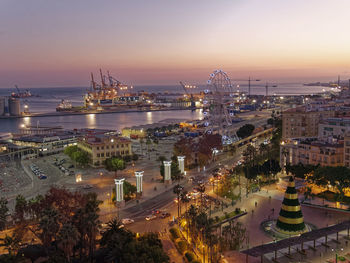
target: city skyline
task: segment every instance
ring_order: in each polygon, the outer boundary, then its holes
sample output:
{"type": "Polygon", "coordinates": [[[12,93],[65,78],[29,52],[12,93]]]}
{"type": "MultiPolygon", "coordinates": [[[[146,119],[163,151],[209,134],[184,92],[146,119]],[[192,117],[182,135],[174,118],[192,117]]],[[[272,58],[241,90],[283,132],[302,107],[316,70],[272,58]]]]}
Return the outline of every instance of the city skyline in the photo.
{"type": "Polygon", "coordinates": [[[209,73],[218,68],[227,71],[232,78],[245,78],[250,75],[279,82],[326,81],[335,80],[338,75],[349,78],[350,54],[347,50],[350,40],[343,30],[347,20],[347,11],[350,5],[347,1],[295,1],[291,2],[267,1],[223,1],[219,3],[211,1],[175,1],[128,2],[120,1],[67,1],[51,2],[35,0],[30,2],[5,0],[0,3],[0,29],[1,43],[0,88],[8,88],[16,84],[26,87],[87,86],[91,71],[97,73],[99,68],[108,69],[120,80],[130,85],[155,85],[176,84],[180,79],[195,83],[205,83],[209,73]]]}

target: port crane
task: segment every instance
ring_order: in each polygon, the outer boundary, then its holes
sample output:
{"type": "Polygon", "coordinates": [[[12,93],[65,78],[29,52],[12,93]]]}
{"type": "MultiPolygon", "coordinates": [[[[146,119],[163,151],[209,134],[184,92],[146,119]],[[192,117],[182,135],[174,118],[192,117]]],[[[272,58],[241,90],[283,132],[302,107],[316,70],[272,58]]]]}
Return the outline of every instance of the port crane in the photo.
{"type": "Polygon", "coordinates": [[[194,98],[192,92],[190,93],[189,94],[188,89],[193,89],[197,87],[195,86],[190,85],[186,85],[181,81],[180,80],[180,85],[182,86],[184,90],[186,95],[190,97],[191,107],[194,107],[195,105],[194,98]]]}

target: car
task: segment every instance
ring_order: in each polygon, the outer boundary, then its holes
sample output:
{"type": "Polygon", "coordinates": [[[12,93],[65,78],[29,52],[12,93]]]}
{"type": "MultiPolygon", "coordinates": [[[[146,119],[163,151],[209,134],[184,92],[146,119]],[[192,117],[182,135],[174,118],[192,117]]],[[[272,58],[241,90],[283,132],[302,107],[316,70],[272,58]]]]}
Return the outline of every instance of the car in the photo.
{"type": "Polygon", "coordinates": [[[74,165],[73,164],[68,167],[69,169],[74,168],[74,165]]]}
{"type": "Polygon", "coordinates": [[[155,215],[150,215],[145,218],[147,221],[153,220],[157,218],[155,215]]]}
{"type": "Polygon", "coordinates": [[[87,184],[83,186],[83,189],[89,189],[93,188],[92,185],[87,184]]]}
{"type": "Polygon", "coordinates": [[[157,209],[155,210],[153,210],[152,212],[153,216],[155,214],[160,214],[161,211],[157,209]]]}
{"type": "Polygon", "coordinates": [[[163,219],[168,218],[166,217],[170,217],[170,213],[166,212],[163,212],[160,217],[163,219]]]}
{"type": "Polygon", "coordinates": [[[121,222],[123,225],[127,225],[135,222],[133,221],[135,220],[128,218],[124,218],[126,219],[122,219],[121,222]]]}

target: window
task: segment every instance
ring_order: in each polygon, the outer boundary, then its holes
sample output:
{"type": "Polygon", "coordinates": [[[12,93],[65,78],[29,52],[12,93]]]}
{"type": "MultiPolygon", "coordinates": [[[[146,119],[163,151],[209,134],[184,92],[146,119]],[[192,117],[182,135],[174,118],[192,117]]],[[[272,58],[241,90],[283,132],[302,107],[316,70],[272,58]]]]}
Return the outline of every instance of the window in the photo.
{"type": "Polygon", "coordinates": [[[97,147],[97,150],[99,150],[99,147],[97,147]]]}
{"type": "Polygon", "coordinates": [[[104,150],[104,146],[102,146],[101,149],[104,150]]]}
{"type": "Polygon", "coordinates": [[[109,146],[106,146],[106,149],[109,149],[109,146]]]}
{"type": "Polygon", "coordinates": [[[104,157],[104,153],[101,153],[101,157],[104,157]]]}
{"type": "Polygon", "coordinates": [[[97,157],[100,157],[100,155],[101,154],[97,153],[97,157]]]}
{"type": "Polygon", "coordinates": [[[108,151],[106,154],[106,157],[109,157],[110,155],[110,153],[108,151]]]}
{"type": "Polygon", "coordinates": [[[111,148],[114,149],[114,145],[112,145],[111,148]]]}

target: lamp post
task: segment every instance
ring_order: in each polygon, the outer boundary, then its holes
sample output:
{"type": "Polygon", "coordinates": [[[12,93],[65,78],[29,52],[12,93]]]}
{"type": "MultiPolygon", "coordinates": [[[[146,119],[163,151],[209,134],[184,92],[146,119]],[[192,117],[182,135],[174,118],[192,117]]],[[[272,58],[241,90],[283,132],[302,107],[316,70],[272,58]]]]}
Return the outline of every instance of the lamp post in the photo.
{"type": "MultiPolygon", "coordinates": [[[[332,251],[335,251],[335,255],[336,255],[335,259],[335,263],[338,263],[338,254],[339,250],[337,249],[332,249],[332,251]]],[[[339,249],[342,251],[343,251],[343,248],[339,249]]]]}

